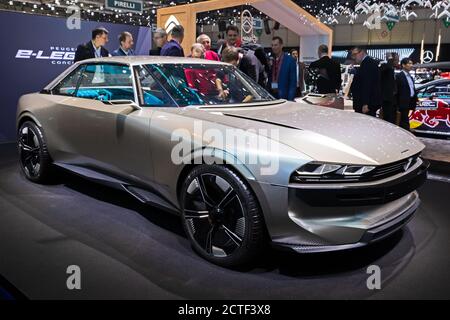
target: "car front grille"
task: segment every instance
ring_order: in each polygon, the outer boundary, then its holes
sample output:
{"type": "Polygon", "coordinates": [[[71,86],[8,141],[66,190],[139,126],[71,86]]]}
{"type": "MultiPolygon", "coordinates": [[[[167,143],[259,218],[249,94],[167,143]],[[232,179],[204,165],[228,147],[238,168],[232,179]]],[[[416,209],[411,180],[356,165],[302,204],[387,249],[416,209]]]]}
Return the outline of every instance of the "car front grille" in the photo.
{"type": "Polygon", "coordinates": [[[419,158],[419,154],[412,157],[396,162],[378,167],[368,174],[367,178],[369,178],[372,180],[377,180],[387,178],[398,174],[406,171],[410,168],[416,165],[419,158]]]}

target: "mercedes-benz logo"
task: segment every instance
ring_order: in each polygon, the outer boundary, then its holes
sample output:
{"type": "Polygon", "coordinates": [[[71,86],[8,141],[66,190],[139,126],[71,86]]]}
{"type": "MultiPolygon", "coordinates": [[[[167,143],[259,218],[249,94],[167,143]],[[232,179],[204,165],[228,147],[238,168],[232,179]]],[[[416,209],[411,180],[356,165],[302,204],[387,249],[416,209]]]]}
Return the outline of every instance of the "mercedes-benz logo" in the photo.
{"type": "Polygon", "coordinates": [[[429,63],[433,61],[434,57],[434,55],[432,51],[425,51],[423,56],[423,60],[425,63],[429,63]]]}

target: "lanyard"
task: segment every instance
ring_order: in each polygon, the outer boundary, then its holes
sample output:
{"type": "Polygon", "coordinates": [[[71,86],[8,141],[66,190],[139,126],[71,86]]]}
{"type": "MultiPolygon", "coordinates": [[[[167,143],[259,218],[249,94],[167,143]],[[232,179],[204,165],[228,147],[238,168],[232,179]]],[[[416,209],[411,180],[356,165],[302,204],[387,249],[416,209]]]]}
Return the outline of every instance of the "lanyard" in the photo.
{"type": "Polygon", "coordinates": [[[273,78],[273,82],[276,83],[278,82],[279,76],[281,70],[281,66],[283,59],[283,55],[281,55],[280,58],[274,60],[274,67],[273,78]]]}

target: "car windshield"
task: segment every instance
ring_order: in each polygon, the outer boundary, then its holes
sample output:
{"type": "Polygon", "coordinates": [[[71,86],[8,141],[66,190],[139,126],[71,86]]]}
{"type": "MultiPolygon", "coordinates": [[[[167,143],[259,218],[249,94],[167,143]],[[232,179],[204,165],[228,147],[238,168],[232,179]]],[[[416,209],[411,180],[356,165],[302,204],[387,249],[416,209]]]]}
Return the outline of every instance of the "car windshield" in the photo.
{"type": "MultiPolygon", "coordinates": [[[[162,87],[171,97],[178,106],[183,107],[195,105],[205,105],[209,106],[220,105],[234,105],[273,101],[277,100],[264,89],[243,73],[234,67],[229,65],[201,64],[152,64],[144,66],[148,73],[146,77],[151,77],[159,83],[162,87]]],[[[141,83],[148,83],[152,81],[141,77],[141,83]]]]}

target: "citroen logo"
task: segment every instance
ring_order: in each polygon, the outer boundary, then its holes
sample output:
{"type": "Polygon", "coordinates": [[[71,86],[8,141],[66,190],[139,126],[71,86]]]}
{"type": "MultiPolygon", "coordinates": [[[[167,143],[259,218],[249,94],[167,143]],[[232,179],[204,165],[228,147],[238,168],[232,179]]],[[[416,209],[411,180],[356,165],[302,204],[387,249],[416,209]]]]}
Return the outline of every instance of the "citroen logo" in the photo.
{"type": "Polygon", "coordinates": [[[246,10],[242,13],[241,22],[242,20],[242,25],[241,30],[242,28],[242,33],[247,34],[251,34],[253,31],[253,18],[250,12],[251,11],[246,10]]]}
{"type": "Polygon", "coordinates": [[[176,26],[180,25],[180,23],[177,18],[173,15],[171,15],[167,21],[165,25],[166,32],[169,34],[173,29],[176,26]]]}

